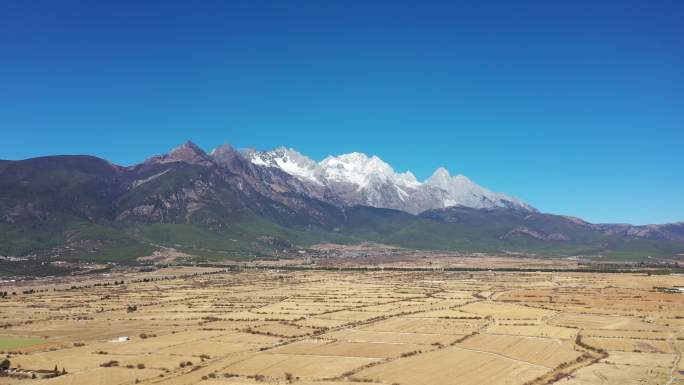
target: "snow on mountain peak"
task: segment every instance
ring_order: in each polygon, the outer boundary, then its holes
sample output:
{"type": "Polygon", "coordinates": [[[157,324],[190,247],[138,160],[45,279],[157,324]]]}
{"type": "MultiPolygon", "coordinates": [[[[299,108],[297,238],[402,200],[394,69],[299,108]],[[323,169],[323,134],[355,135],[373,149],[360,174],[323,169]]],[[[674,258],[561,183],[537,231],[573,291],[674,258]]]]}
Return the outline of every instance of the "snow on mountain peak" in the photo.
{"type": "Polygon", "coordinates": [[[462,175],[452,176],[446,168],[440,166],[426,182],[421,182],[409,171],[398,173],[387,163],[378,157],[356,152],[327,157],[318,163],[293,149],[284,147],[279,147],[273,150],[262,152],[251,150],[243,151],[243,155],[255,165],[278,168],[304,182],[312,182],[327,189],[338,199],[349,204],[363,204],[379,207],[393,208],[415,213],[432,208],[440,208],[460,205],[476,208],[492,208],[501,207],[516,208],[534,211],[532,207],[517,199],[503,194],[493,192],[479,185],[462,175]]]}
{"type": "Polygon", "coordinates": [[[447,186],[451,177],[450,173],[447,169],[443,167],[438,167],[434,172],[431,177],[426,180],[427,184],[442,188],[447,186]]]}
{"type": "Polygon", "coordinates": [[[474,182],[464,175],[451,176],[446,168],[440,167],[433,174],[424,184],[428,186],[438,187],[447,193],[444,200],[444,207],[459,205],[475,208],[488,208],[504,207],[522,209],[531,211],[535,211],[535,209],[516,198],[500,193],[496,193],[481,186],[474,182]]]}
{"type": "Polygon", "coordinates": [[[402,182],[406,185],[414,187],[418,187],[418,186],[422,185],[422,183],[418,181],[414,174],[410,171],[405,171],[407,172],[397,174],[397,175],[402,182]]]}
{"type": "Polygon", "coordinates": [[[393,168],[376,156],[369,157],[364,153],[352,152],[354,153],[345,154],[338,156],[330,156],[326,158],[318,164],[321,169],[322,178],[332,182],[349,183],[357,185],[361,188],[367,185],[373,177],[382,180],[388,180],[395,174],[393,168]]]}
{"type": "Polygon", "coordinates": [[[270,151],[262,152],[249,149],[242,153],[254,164],[261,166],[280,168],[283,171],[300,179],[321,184],[321,182],[317,176],[318,172],[318,165],[311,159],[293,149],[282,146],[270,151]]]}

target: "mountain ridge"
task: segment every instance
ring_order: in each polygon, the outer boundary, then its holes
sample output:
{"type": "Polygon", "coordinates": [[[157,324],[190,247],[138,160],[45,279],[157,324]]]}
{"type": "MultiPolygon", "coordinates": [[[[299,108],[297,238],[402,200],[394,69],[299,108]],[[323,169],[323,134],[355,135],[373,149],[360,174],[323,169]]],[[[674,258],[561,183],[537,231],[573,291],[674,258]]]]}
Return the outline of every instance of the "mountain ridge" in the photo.
{"type": "Polygon", "coordinates": [[[431,177],[420,183],[409,170],[402,173],[397,172],[387,163],[375,155],[371,156],[357,152],[327,157],[317,162],[291,148],[279,147],[269,151],[248,150],[245,155],[252,163],[268,167],[279,168],[304,182],[322,186],[337,195],[337,200],[346,205],[359,204],[382,208],[391,208],[416,214],[426,210],[461,205],[476,208],[508,207],[536,211],[534,207],[516,198],[500,193],[495,193],[475,183],[463,175],[451,176],[444,167],[439,167],[431,177]]]}
{"type": "Polygon", "coordinates": [[[331,157],[326,164],[334,171],[317,168],[317,163],[291,149],[282,147],[268,157],[254,150],[237,150],[226,143],[208,153],[189,141],[166,153],[126,167],[92,156],[54,156],[0,163],[0,255],[45,258],[131,260],[149,254],[160,246],[179,248],[189,253],[217,258],[267,255],[320,242],[349,243],[372,241],[419,249],[434,249],[497,253],[518,252],[552,256],[586,255],[643,258],[650,256],[676,257],[684,252],[684,222],[660,225],[591,224],[578,218],[542,213],[524,203],[497,206],[488,194],[496,194],[463,177],[452,177],[447,170],[437,169],[432,182],[445,188],[418,182],[412,174],[397,173],[379,158],[357,153],[343,158],[331,157]],[[473,191],[489,201],[485,207],[471,207],[457,203],[448,207],[434,207],[434,201],[419,201],[442,193],[438,198],[452,197],[464,183],[467,191],[473,191]],[[407,194],[418,194],[410,208],[431,207],[418,213],[385,206],[402,202],[398,188],[407,194]],[[307,174],[300,175],[284,166],[283,154],[300,167],[308,168],[322,183],[307,182],[307,174]],[[454,191],[448,192],[452,182],[457,183],[454,191]],[[254,153],[260,160],[253,162],[254,153]],[[347,183],[350,172],[353,180],[347,183]]]}

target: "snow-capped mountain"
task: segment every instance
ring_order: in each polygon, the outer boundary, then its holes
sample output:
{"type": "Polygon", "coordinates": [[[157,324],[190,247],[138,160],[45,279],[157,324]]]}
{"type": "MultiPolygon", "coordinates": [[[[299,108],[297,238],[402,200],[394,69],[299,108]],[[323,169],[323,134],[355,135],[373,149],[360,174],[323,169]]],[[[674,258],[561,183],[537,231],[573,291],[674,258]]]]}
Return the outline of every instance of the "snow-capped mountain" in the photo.
{"type": "Polygon", "coordinates": [[[390,165],[386,163],[376,156],[369,157],[362,153],[354,152],[349,154],[345,154],[335,157],[329,156],[319,163],[319,166],[322,171],[322,176],[327,182],[347,183],[356,184],[360,190],[366,187],[375,180],[385,183],[390,183],[398,187],[413,188],[420,186],[420,183],[410,171],[403,173],[396,173],[390,165]]]}
{"type": "Polygon", "coordinates": [[[441,167],[425,182],[421,182],[409,171],[398,173],[388,164],[378,157],[356,152],[335,156],[329,156],[321,161],[317,162],[293,149],[280,147],[273,150],[262,152],[251,149],[243,150],[242,154],[254,165],[279,169],[318,190],[325,190],[318,195],[333,203],[347,206],[358,205],[396,209],[415,214],[426,210],[457,206],[484,209],[502,207],[530,211],[536,211],[533,207],[511,196],[493,192],[473,182],[463,175],[451,176],[447,170],[441,167]]]}
{"type": "Polygon", "coordinates": [[[296,177],[302,181],[322,184],[321,179],[318,174],[319,168],[316,162],[309,158],[301,154],[293,149],[289,149],[281,146],[273,150],[264,152],[260,152],[253,149],[245,149],[241,153],[250,160],[254,165],[278,168],[291,175],[296,177]]]}
{"type": "Polygon", "coordinates": [[[469,245],[467,250],[537,252],[567,255],[567,250],[596,250],[601,254],[616,252],[622,257],[626,251],[642,259],[644,255],[675,257],[684,253],[684,222],[660,225],[592,224],[578,218],[541,213],[518,199],[485,189],[462,175],[453,176],[441,167],[426,181],[420,182],[409,172],[400,173],[377,157],[356,153],[326,158],[318,163],[292,149],[280,148],[266,152],[236,150],[226,143],[208,154],[190,141],[169,152],[130,166],[118,166],[100,158],[89,156],[53,156],[16,161],[0,162],[0,225],[9,228],[11,233],[22,234],[27,225],[50,234],[68,234],[83,226],[98,225],[98,231],[90,232],[95,238],[68,237],[56,248],[51,244],[46,247],[41,235],[33,241],[23,237],[0,244],[0,254],[19,252],[62,257],[72,250],[74,256],[91,255],[102,245],[121,244],[127,248],[118,250],[127,253],[138,240],[121,230],[132,227],[138,231],[155,224],[164,224],[155,242],[171,246],[184,245],[189,249],[210,250],[217,255],[230,252],[268,253],[291,248],[304,240],[326,242],[386,242],[403,247],[459,249],[459,244],[469,245]],[[172,227],[189,224],[204,237],[185,237],[188,227],[172,227]],[[103,241],[99,234],[115,234],[117,242],[103,241]],[[390,212],[378,208],[400,209],[406,212],[390,212]],[[55,218],[71,218],[66,223],[55,218]]]}
{"type": "Polygon", "coordinates": [[[431,177],[426,180],[425,184],[431,186],[444,190],[447,194],[444,197],[443,207],[462,206],[474,208],[489,208],[504,207],[518,209],[523,209],[529,211],[536,211],[533,207],[514,197],[505,194],[493,192],[477,184],[465,176],[461,175],[451,176],[448,170],[441,166],[435,171],[431,177]]]}

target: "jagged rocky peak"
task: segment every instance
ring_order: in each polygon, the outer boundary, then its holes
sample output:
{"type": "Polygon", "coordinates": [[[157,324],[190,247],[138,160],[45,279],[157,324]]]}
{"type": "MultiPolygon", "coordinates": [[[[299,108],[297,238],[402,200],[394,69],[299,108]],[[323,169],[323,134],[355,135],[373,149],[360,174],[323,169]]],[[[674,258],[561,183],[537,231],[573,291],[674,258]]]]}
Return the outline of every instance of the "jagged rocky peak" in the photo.
{"type": "Polygon", "coordinates": [[[443,167],[438,167],[434,172],[426,181],[427,184],[439,187],[444,187],[448,186],[451,179],[451,175],[447,169],[443,167]]]}
{"type": "Polygon", "coordinates": [[[210,153],[210,155],[215,157],[220,156],[226,154],[232,154],[236,152],[238,152],[228,143],[224,143],[213,149],[210,153]]]}
{"type": "Polygon", "coordinates": [[[528,211],[537,211],[533,207],[514,197],[501,193],[494,192],[479,185],[463,175],[451,176],[448,170],[443,167],[439,167],[425,183],[426,186],[436,187],[445,191],[444,202],[444,207],[459,206],[490,209],[499,207],[506,208],[520,209],[528,211]]]}
{"type": "Polygon", "coordinates": [[[279,147],[270,151],[243,150],[243,155],[252,163],[258,166],[278,168],[305,183],[311,183],[326,188],[335,201],[349,205],[362,204],[378,207],[399,209],[412,213],[417,213],[427,209],[449,207],[459,205],[475,208],[490,208],[503,207],[534,211],[532,207],[513,197],[493,192],[480,186],[463,175],[452,176],[446,168],[440,166],[426,182],[421,182],[409,171],[398,173],[392,167],[377,156],[369,156],[363,153],[355,152],[334,156],[329,156],[318,163],[293,149],[284,147],[279,147]]]}
{"type": "Polygon", "coordinates": [[[317,197],[326,196],[325,200],[344,205],[367,205],[377,207],[398,209],[415,214],[430,209],[450,207],[459,205],[474,208],[494,208],[501,207],[532,211],[536,211],[533,207],[511,196],[493,192],[481,186],[462,175],[452,176],[446,168],[440,167],[424,182],[420,182],[409,170],[401,173],[395,171],[392,166],[375,155],[371,156],[358,152],[326,157],[323,161],[317,162],[293,149],[281,146],[269,151],[259,151],[252,149],[235,150],[230,144],[223,144],[207,154],[195,144],[188,141],[166,154],[149,159],[144,163],[159,163],[182,162],[206,166],[221,165],[235,172],[248,164],[257,171],[261,167],[278,169],[299,181],[299,188],[320,193],[317,197]]]}
{"type": "Polygon", "coordinates": [[[236,157],[241,157],[240,153],[236,150],[228,143],[224,143],[212,150],[209,155],[219,164],[227,165],[232,164],[236,157]]]}
{"type": "Polygon", "coordinates": [[[475,188],[481,188],[481,187],[464,175],[460,174],[453,176],[450,173],[445,167],[440,167],[435,170],[435,172],[426,180],[426,184],[442,188],[447,190],[457,186],[475,188]]]}
{"type": "Polygon", "coordinates": [[[361,187],[367,186],[372,181],[378,181],[397,184],[403,187],[418,187],[420,184],[411,172],[400,173],[396,173],[392,167],[377,156],[368,156],[365,154],[357,152],[335,156],[329,156],[319,163],[323,175],[326,180],[333,182],[339,182],[356,184],[361,187]]]}
{"type": "Polygon", "coordinates": [[[181,145],[171,150],[168,154],[170,157],[183,158],[191,158],[199,156],[206,156],[206,153],[198,146],[194,143],[188,140],[181,145]]]}
{"type": "Polygon", "coordinates": [[[281,146],[269,151],[257,151],[253,149],[247,149],[242,151],[243,155],[253,163],[259,166],[278,168],[287,173],[305,181],[321,184],[320,175],[320,170],[317,163],[308,157],[291,148],[281,146]]]}
{"type": "Polygon", "coordinates": [[[204,165],[206,166],[214,164],[211,159],[201,148],[191,141],[186,141],[181,145],[171,150],[169,153],[153,157],[145,161],[145,163],[160,163],[183,162],[191,164],[204,165]]]}

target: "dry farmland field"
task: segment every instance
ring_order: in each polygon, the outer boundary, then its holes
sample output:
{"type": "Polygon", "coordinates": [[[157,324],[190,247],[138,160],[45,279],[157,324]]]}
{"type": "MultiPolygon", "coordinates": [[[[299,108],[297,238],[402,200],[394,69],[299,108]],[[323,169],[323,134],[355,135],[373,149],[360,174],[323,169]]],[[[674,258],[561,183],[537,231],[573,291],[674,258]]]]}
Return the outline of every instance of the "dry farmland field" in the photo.
{"type": "Polygon", "coordinates": [[[0,350],[12,366],[0,378],[0,384],[71,384],[104,385],[127,384],[267,384],[339,385],[361,383],[417,385],[532,384],[684,384],[684,363],[680,355],[684,346],[684,294],[659,292],[655,287],[684,286],[684,277],[671,275],[577,273],[571,272],[318,271],[286,271],[271,269],[228,270],[179,268],[129,275],[124,278],[86,277],[58,283],[38,280],[12,287],[5,283],[6,298],[0,298],[0,350]]]}

